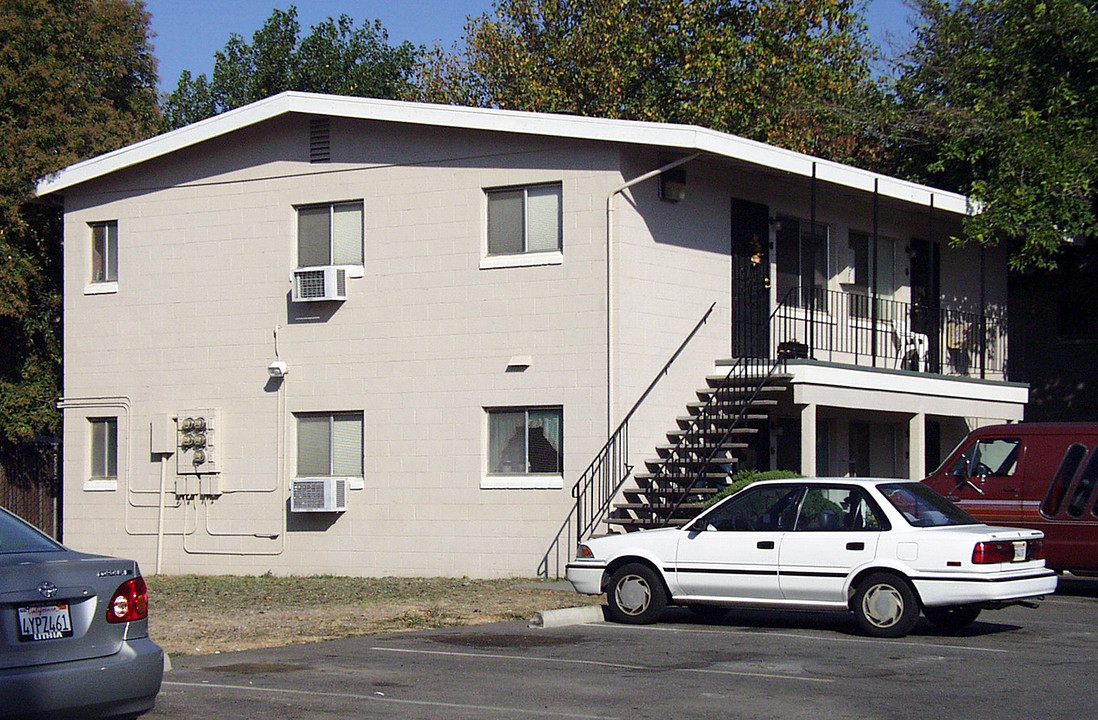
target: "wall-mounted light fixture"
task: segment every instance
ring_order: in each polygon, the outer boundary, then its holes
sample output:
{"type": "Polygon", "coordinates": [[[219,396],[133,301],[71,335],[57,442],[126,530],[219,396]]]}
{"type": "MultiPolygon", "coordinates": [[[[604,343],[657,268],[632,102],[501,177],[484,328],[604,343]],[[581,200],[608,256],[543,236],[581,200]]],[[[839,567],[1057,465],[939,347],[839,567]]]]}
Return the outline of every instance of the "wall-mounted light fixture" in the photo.
{"type": "Polygon", "coordinates": [[[678,166],[662,172],[659,176],[659,198],[664,201],[669,202],[678,202],[686,199],[686,169],[682,166],[678,166]]]}
{"type": "Polygon", "coordinates": [[[276,360],[267,366],[267,371],[270,378],[284,378],[288,373],[288,366],[284,361],[276,360]]]}

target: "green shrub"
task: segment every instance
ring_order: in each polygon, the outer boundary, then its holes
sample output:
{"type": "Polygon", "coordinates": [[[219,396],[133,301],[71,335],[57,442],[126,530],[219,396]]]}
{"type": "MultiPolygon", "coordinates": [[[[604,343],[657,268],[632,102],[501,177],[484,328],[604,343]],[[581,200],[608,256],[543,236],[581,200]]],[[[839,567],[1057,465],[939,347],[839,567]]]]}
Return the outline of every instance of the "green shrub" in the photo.
{"type": "Polygon", "coordinates": [[[795,472],[783,470],[764,471],[750,470],[741,470],[732,475],[729,479],[729,484],[705,503],[707,508],[724,498],[737,492],[752,483],[762,480],[784,479],[799,478],[803,476],[795,472]]]}

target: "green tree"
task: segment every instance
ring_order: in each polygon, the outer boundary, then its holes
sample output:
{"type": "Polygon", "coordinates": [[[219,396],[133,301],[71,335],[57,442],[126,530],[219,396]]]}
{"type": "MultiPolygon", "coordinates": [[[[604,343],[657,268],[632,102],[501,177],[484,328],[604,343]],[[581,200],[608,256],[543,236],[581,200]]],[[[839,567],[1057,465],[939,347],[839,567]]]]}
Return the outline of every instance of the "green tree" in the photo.
{"type": "Polygon", "coordinates": [[[68,165],[149,136],[159,121],[156,97],[156,63],[149,45],[148,15],[142,2],[127,0],[0,0],[0,25],[6,34],[0,52],[0,379],[0,441],[22,441],[40,434],[58,434],[61,420],[55,406],[61,391],[61,208],[33,201],[34,181],[68,165]]]}
{"type": "Polygon", "coordinates": [[[1093,236],[1096,228],[1094,183],[1098,170],[1098,6],[1093,0],[914,0],[921,18],[916,29],[916,42],[902,63],[897,88],[901,117],[898,173],[971,195],[983,210],[968,221],[965,232],[973,241],[988,244],[1007,243],[1012,250],[1011,263],[1017,269],[1054,266],[1059,251],[1069,239],[1093,236]]]}
{"type": "Polygon", "coordinates": [[[421,68],[418,85],[421,100],[456,104],[700,125],[839,160],[873,164],[879,161],[878,133],[864,119],[877,116],[883,93],[871,74],[870,63],[874,50],[860,14],[861,0],[499,0],[494,12],[469,21],[463,43],[448,51],[437,47],[421,68]]]}
{"type": "Polygon", "coordinates": [[[215,53],[215,66],[210,80],[203,73],[194,78],[189,71],[182,72],[175,90],[163,101],[167,128],[176,128],[288,90],[395,99],[408,95],[419,50],[408,41],[396,46],[388,45],[388,36],[379,21],[359,27],[345,14],[312,27],[310,34],[302,38],[296,7],[284,11],[276,9],[248,44],[240,35],[233,34],[224,49],[215,53]]]}

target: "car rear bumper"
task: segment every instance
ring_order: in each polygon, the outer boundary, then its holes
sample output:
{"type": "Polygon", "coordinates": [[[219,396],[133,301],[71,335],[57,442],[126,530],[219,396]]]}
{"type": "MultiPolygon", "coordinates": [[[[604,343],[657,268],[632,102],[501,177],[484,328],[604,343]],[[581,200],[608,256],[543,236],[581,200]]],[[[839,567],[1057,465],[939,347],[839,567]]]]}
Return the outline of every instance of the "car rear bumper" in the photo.
{"type": "Polygon", "coordinates": [[[126,715],[144,712],[152,708],[162,680],[165,663],[163,650],[148,638],[125,641],[119,652],[107,657],[0,670],[0,718],[97,717],[107,715],[126,715]]]}
{"type": "Polygon", "coordinates": [[[1053,594],[1057,588],[1058,578],[1052,570],[1043,570],[1039,572],[1007,577],[990,576],[986,577],[928,577],[912,579],[924,606],[943,606],[982,603],[990,607],[1053,594]]]}

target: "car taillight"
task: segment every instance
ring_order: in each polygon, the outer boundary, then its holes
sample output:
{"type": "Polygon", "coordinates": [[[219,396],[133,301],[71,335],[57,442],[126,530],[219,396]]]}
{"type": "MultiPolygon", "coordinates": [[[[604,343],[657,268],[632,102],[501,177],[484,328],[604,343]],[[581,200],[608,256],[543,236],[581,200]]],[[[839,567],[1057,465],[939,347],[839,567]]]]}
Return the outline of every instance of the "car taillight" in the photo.
{"type": "Polygon", "coordinates": [[[973,564],[995,564],[1044,559],[1044,549],[1042,539],[1024,541],[1008,541],[980,542],[975,545],[972,557],[973,564]],[[1024,544],[1024,548],[1019,547],[1024,544]]]}
{"type": "Polygon", "coordinates": [[[148,615],[148,596],[146,583],[141,576],[125,582],[116,590],[107,607],[106,619],[110,623],[122,623],[145,619],[148,615]]]}
{"type": "Polygon", "coordinates": [[[1012,542],[978,542],[974,549],[972,559],[973,564],[989,564],[1008,563],[1013,561],[1014,557],[1014,547],[1012,542]]]}

